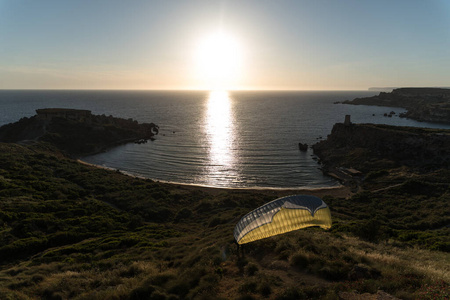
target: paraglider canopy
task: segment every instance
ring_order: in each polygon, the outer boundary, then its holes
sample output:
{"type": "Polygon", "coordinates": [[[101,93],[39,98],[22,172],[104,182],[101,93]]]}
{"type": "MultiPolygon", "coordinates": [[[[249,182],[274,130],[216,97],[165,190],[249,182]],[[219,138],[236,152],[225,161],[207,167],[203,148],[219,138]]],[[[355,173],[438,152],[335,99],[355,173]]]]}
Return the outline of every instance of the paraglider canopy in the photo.
{"type": "Polygon", "coordinates": [[[330,210],[324,201],[316,196],[302,195],[296,195],[280,198],[272,201],[246,214],[236,225],[234,231],[234,236],[238,244],[243,244],[272,236],[307,227],[318,226],[325,229],[330,229],[332,224],[330,210]]]}

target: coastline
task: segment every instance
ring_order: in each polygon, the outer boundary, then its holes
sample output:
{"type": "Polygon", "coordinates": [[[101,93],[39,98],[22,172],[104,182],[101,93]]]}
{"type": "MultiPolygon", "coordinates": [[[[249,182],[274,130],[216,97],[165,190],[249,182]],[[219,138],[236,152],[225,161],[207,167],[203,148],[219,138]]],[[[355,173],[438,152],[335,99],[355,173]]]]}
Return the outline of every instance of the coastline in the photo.
{"type": "Polygon", "coordinates": [[[396,88],[389,92],[381,92],[377,95],[369,97],[357,98],[350,101],[348,100],[342,102],[343,104],[360,105],[369,105],[391,107],[393,108],[398,107],[406,109],[406,112],[399,114],[399,118],[407,118],[421,122],[428,122],[446,125],[450,124],[450,113],[447,107],[450,103],[450,89],[446,88],[437,88],[425,87],[423,88],[396,88]]]}
{"type": "Polygon", "coordinates": [[[253,193],[258,193],[268,195],[273,195],[280,197],[296,194],[305,194],[320,197],[327,196],[331,196],[339,198],[346,198],[350,197],[354,194],[348,186],[341,185],[326,187],[311,188],[305,187],[285,187],[287,188],[279,187],[218,187],[195,184],[173,182],[154,179],[131,174],[127,172],[86,162],[80,159],[75,159],[79,163],[88,166],[102,169],[110,171],[117,171],[124,175],[135,178],[152,180],[161,184],[164,185],[181,188],[188,190],[200,190],[210,194],[215,195],[225,191],[227,192],[234,191],[245,191],[253,193]]]}

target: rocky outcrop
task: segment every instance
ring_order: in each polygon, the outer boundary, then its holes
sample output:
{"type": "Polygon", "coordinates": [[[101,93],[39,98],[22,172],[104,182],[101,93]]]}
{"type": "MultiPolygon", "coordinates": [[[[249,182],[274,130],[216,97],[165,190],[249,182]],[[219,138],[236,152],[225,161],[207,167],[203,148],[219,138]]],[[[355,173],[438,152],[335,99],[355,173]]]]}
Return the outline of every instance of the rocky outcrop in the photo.
{"type": "Polygon", "coordinates": [[[450,165],[450,130],[445,130],[368,124],[357,124],[346,125],[339,123],[334,125],[331,133],[326,140],[319,142],[312,146],[315,154],[319,157],[326,167],[335,167],[339,166],[352,167],[365,172],[373,171],[375,165],[386,164],[400,166],[402,165],[417,168],[437,169],[443,167],[448,169],[450,165]]]}
{"type": "Polygon", "coordinates": [[[125,119],[102,115],[92,115],[90,111],[57,109],[44,109],[38,111],[38,115],[28,118],[23,118],[17,122],[5,125],[0,128],[0,142],[46,141],[54,145],[72,155],[79,156],[99,152],[117,145],[142,139],[152,139],[158,132],[158,126],[152,123],[144,123],[140,124],[136,121],[131,119],[125,119]]]}
{"type": "Polygon", "coordinates": [[[301,142],[297,145],[299,146],[299,150],[303,152],[307,151],[308,149],[308,145],[305,143],[301,143],[301,142]]]}
{"type": "Polygon", "coordinates": [[[357,98],[351,101],[344,101],[343,104],[364,105],[372,105],[392,107],[401,107],[407,109],[406,113],[399,116],[421,121],[443,123],[450,123],[450,89],[438,88],[398,88],[389,93],[383,92],[376,96],[364,98],[357,98]]]}

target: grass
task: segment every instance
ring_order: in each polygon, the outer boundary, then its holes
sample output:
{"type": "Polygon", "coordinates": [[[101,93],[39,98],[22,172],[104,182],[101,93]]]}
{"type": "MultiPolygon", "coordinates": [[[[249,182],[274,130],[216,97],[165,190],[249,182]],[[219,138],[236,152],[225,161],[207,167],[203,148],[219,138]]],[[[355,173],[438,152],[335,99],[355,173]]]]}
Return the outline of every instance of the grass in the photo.
{"type": "MultiPolygon", "coordinates": [[[[347,199],[328,196],[324,197],[332,212],[333,226],[331,231],[310,228],[254,242],[244,247],[245,256],[239,255],[232,235],[235,224],[247,212],[282,195],[281,190],[269,193],[243,190],[211,190],[158,183],[84,165],[66,157],[51,146],[42,143],[29,146],[2,143],[0,147],[0,299],[217,299],[336,299],[341,292],[376,293],[379,289],[403,299],[444,299],[449,293],[449,219],[445,212],[449,210],[448,170],[437,171],[406,179],[395,187],[379,191],[360,192],[347,199]]],[[[389,170],[371,175],[372,184],[377,187],[393,173],[389,170]]]]}

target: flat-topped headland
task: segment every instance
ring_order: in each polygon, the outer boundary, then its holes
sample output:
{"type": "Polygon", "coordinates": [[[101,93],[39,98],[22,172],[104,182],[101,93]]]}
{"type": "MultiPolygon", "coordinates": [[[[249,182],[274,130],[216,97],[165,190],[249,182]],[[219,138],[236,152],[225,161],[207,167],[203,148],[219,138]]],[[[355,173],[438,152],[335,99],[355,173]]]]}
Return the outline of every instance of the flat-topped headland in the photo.
{"type": "Polygon", "coordinates": [[[319,156],[323,162],[330,162],[335,161],[339,158],[340,163],[347,161],[357,167],[368,171],[374,168],[371,162],[378,160],[391,161],[392,164],[419,167],[433,168],[448,167],[450,164],[450,130],[395,126],[378,124],[353,124],[347,125],[342,123],[338,123],[334,125],[331,133],[326,140],[321,141],[313,146],[315,154],[319,156]],[[350,154],[350,152],[358,150],[360,155],[350,154]],[[360,162],[357,158],[361,158],[360,162]]]}
{"type": "Polygon", "coordinates": [[[400,115],[400,117],[404,117],[420,121],[442,123],[450,123],[450,89],[444,88],[399,88],[394,90],[391,92],[381,92],[375,96],[355,99],[350,101],[349,100],[342,102],[343,104],[364,105],[371,105],[393,107],[401,107],[407,109],[407,112],[400,115]]]}
{"type": "Polygon", "coordinates": [[[358,184],[366,189],[372,189],[371,177],[384,177],[385,182],[404,182],[405,178],[420,177],[424,175],[444,171],[447,177],[450,164],[450,130],[394,126],[378,124],[353,124],[349,122],[335,124],[330,135],[326,139],[313,145],[314,153],[319,157],[322,164],[324,173],[337,178],[346,185],[353,185],[358,184]]]}
{"type": "Polygon", "coordinates": [[[101,115],[94,115],[88,110],[71,109],[61,108],[36,109],[36,115],[28,118],[22,118],[17,122],[5,125],[0,128],[0,142],[8,142],[45,141],[54,145],[72,155],[78,156],[100,152],[117,145],[138,140],[152,139],[158,132],[158,126],[153,123],[143,123],[139,124],[136,120],[119,118],[111,116],[101,115]]]}

